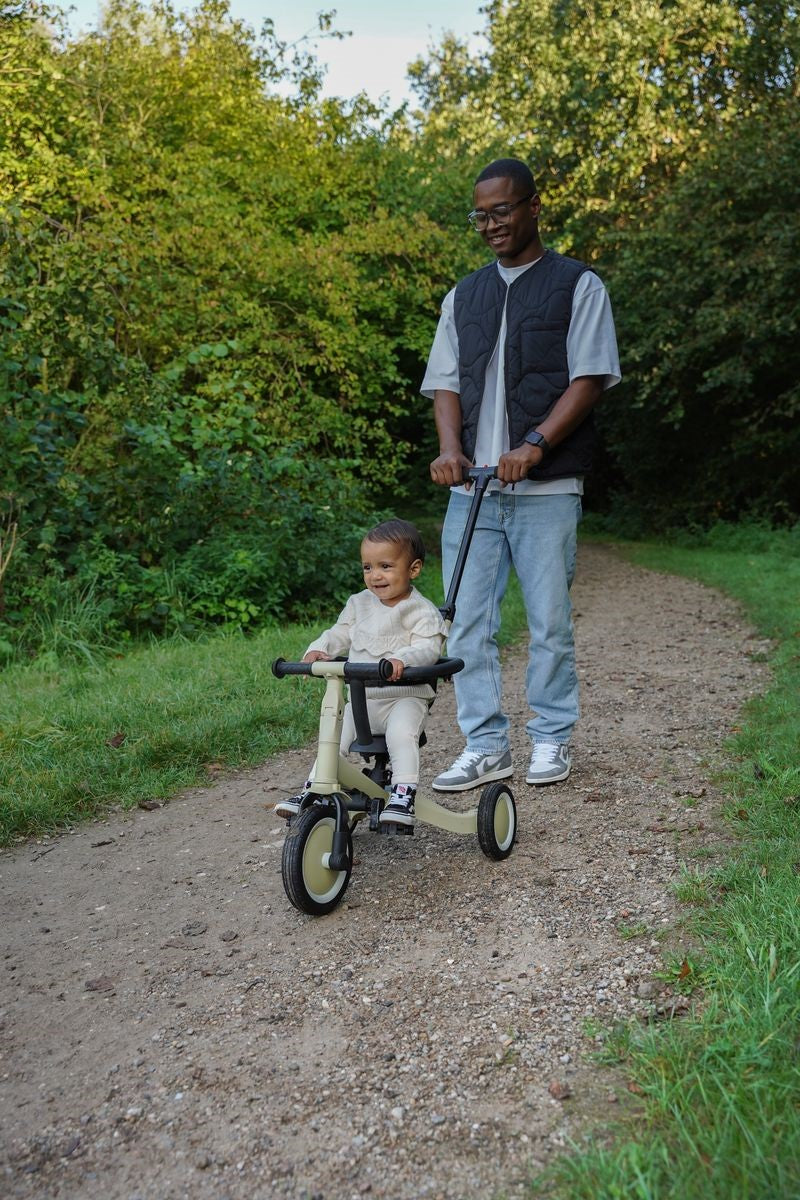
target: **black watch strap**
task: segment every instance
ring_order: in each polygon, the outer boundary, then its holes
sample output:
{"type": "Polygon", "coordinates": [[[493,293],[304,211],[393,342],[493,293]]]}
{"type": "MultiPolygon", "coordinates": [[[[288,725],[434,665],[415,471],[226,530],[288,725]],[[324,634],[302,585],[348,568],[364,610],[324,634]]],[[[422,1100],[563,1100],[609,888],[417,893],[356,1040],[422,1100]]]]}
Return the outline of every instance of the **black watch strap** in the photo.
{"type": "Polygon", "coordinates": [[[542,451],[543,455],[547,455],[550,450],[549,444],[543,435],[539,432],[534,430],[528,433],[524,440],[527,443],[538,446],[542,451]]]}

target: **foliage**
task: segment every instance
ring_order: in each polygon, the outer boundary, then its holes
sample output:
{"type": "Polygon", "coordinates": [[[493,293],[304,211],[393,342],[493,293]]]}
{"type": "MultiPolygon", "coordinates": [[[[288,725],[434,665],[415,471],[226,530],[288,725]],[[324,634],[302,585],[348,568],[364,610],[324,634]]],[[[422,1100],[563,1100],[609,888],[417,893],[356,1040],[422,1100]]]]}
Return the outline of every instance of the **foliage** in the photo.
{"type": "MultiPolygon", "coordinates": [[[[15,602],[5,612],[9,627],[24,630],[24,643],[33,653],[52,643],[43,631],[74,623],[75,613],[91,611],[95,645],[135,633],[189,633],[208,624],[247,626],[315,613],[344,599],[358,579],[358,548],[365,529],[376,519],[360,491],[319,462],[313,470],[296,456],[267,459],[264,454],[218,444],[194,456],[160,425],[128,425],[122,430],[116,452],[117,468],[87,481],[78,475],[72,495],[55,494],[35,547],[30,537],[8,571],[15,602]],[[58,538],[64,558],[55,557],[58,538]]],[[[197,415],[173,408],[171,417],[197,415]]]]}
{"type": "MultiPolygon", "coordinates": [[[[110,636],[233,620],[251,624],[305,609],[316,587],[284,578],[291,510],[293,557],[319,579],[326,537],[328,562],[346,562],[368,492],[404,504],[419,493],[434,446],[429,407],[417,391],[441,298],[454,279],[481,263],[486,251],[466,226],[470,178],[488,156],[510,152],[533,158],[543,183],[548,240],[600,263],[616,304],[627,383],[603,405],[607,441],[595,494],[606,502],[612,488],[638,523],[706,522],[752,509],[779,520],[797,508],[797,121],[798,12],[790,3],[734,3],[730,0],[642,0],[627,8],[606,0],[498,0],[486,8],[487,50],[473,56],[451,36],[413,69],[423,108],[411,119],[367,101],[321,99],[321,66],[307,49],[282,43],[271,20],[259,37],[217,0],[180,14],[165,0],[110,0],[97,33],[71,38],[60,9],[30,0],[4,9],[0,30],[0,459],[0,644],[14,645],[34,613],[70,624],[88,605],[110,636]],[[316,530],[314,494],[320,480],[329,518],[316,530]],[[272,484],[280,476],[285,508],[272,484]]],[[[320,13],[320,36],[336,36],[331,13],[320,13]]]]}
{"type": "Polygon", "coordinates": [[[794,100],[745,118],[690,165],[657,205],[647,224],[625,236],[611,273],[620,337],[626,359],[626,380],[604,403],[600,413],[608,447],[625,482],[620,508],[633,505],[649,528],[756,513],[776,521],[795,520],[800,508],[800,225],[795,198],[800,190],[800,126],[794,100]]]}
{"type": "Polygon", "coordinates": [[[4,518],[18,526],[17,549],[5,580],[7,618],[19,624],[37,599],[37,578],[73,580],[79,590],[89,579],[111,606],[109,617],[127,628],[184,626],[186,620],[259,620],[311,606],[321,579],[340,594],[336,563],[349,562],[354,524],[364,515],[363,488],[389,484],[406,461],[422,403],[417,394],[419,363],[429,341],[450,253],[448,240],[396,183],[406,148],[388,118],[361,96],[349,103],[319,100],[319,68],[310,56],[288,50],[269,29],[261,42],[217,0],[186,16],[159,2],[148,11],[135,0],[112,0],[98,33],[69,41],[57,10],[29,4],[4,21],[0,99],[12,133],[0,152],[0,198],[5,201],[0,249],[0,336],[3,458],[0,485],[4,518]],[[307,464],[303,473],[273,466],[289,459],[307,464]],[[296,91],[286,99],[272,89],[290,80],[296,91]]]}
{"type": "Polygon", "coordinates": [[[425,111],[425,129],[434,141],[448,144],[448,156],[475,165],[507,152],[530,161],[542,189],[547,225],[564,249],[586,258],[614,246],[619,229],[639,224],[653,198],[676,178],[687,158],[712,143],[726,125],[781,95],[796,95],[799,39],[795,4],[730,0],[641,0],[625,6],[610,0],[495,0],[487,6],[486,48],[472,55],[452,35],[412,72],[425,111]]]}

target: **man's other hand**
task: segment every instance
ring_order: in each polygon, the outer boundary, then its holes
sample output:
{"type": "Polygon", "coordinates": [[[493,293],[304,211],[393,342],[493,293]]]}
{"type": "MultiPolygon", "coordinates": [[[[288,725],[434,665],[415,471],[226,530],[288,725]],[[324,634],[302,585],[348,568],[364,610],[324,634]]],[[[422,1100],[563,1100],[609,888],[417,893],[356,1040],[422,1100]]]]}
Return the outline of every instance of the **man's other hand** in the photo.
{"type": "Polygon", "coordinates": [[[527,478],[528,471],[542,462],[544,456],[540,447],[526,443],[522,446],[502,455],[498,461],[498,478],[503,484],[517,483],[527,478]]]}

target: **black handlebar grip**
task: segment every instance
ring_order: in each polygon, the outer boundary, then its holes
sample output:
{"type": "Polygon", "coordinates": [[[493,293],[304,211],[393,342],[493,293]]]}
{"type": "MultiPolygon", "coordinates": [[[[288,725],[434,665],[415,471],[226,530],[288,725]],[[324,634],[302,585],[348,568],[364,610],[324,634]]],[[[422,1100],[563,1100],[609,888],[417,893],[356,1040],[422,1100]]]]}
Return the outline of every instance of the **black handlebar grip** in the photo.
{"type": "Polygon", "coordinates": [[[465,468],[463,475],[463,483],[474,481],[485,478],[487,482],[497,477],[497,465],[491,466],[465,468]]]}
{"type": "Polygon", "coordinates": [[[272,673],[278,678],[282,678],[288,675],[310,675],[312,663],[301,662],[290,662],[280,657],[272,662],[272,673]]]}
{"type": "Polygon", "coordinates": [[[359,663],[345,662],[344,677],[348,681],[352,680],[368,683],[379,683],[388,681],[391,677],[393,668],[391,662],[386,659],[382,659],[375,663],[359,663]]]}

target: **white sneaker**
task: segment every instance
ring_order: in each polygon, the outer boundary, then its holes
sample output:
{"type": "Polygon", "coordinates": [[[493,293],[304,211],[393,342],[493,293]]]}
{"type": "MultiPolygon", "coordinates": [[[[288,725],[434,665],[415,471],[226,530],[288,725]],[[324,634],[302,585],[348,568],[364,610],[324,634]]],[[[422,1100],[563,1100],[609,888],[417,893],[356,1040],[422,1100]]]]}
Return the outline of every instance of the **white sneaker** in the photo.
{"type": "Polygon", "coordinates": [[[483,783],[510,777],[513,772],[510,751],[491,754],[465,748],[449,769],[438,776],[433,782],[432,786],[435,791],[454,792],[468,790],[483,783]]]}
{"type": "Polygon", "coordinates": [[[565,780],[569,776],[571,768],[571,759],[568,745],[550,742],[534,742],[532,755],[525,783],[540,786],[565,780]]]}

